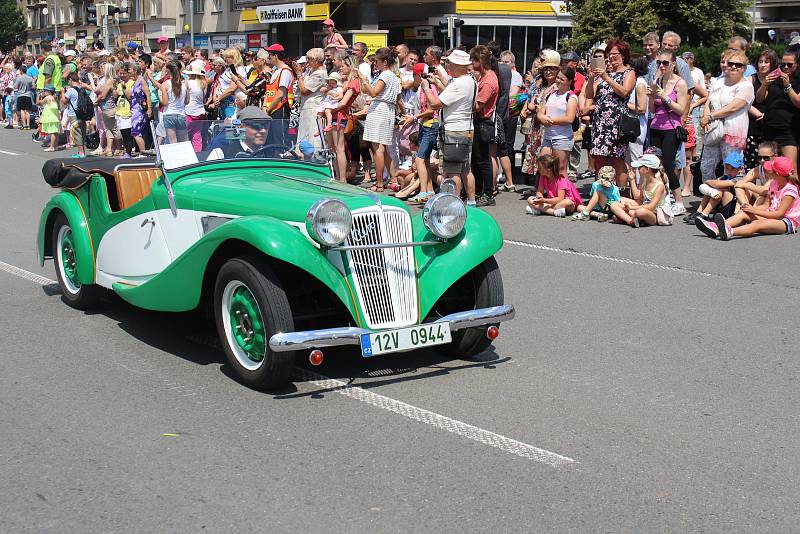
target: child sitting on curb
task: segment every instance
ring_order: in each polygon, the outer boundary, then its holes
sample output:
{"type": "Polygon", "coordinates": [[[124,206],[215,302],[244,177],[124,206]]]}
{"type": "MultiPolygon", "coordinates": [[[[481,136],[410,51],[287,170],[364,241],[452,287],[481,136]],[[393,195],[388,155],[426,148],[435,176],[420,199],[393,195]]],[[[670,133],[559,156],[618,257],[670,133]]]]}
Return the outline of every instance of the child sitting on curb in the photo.
{"type": "Polygon", "coordinates": [[[642,224],[651,226],[660,225],[670,225],[672,221],[672,213],[666,200],[667,190],[659,172],[661,165],[659,158],[652,154],[644,154],[641,158],[631,163],[631,167],[638,172],[641,179],[641,191],[634,180],[630,180],[631,192],[635,200],[624,198],[620,201],[611,205],[611,209],[618,221],[629,225],[634,228],[639,228],[642,224]]]}
{"type": "Polygon", "coordinates": [[[717,179],[707,180],[699,186],[700,192],[704,195],[697,211],[694,215],[687,215],[684,220],[691,223],[697,218],[711,220],[712,214],[716,211],[727,217],[733,216],[736,210],[737,202],[734,192],[735,185],[744,167],[744,156],[739,152],[731,152],[724,160],[724,175],[717,179]]]}
{"type": "Polygon", "coordinates": [[[560,175],[560,162],[557,156],[546,154],[537,158],[540,177],[537,191],[534,196],[528,198],[528,205],[525,212],[532,215],[548,214],[558,217],[564,217],[574,212],[576,208],[583,203],[576,187],[566,176],[560,175]]]}
{"type": "Polygon", "coordinates": [[[730,218],[726,218],[720,213],[715,214],[713,222],[698,218],[696,222],[697,227],[709,237],[730,240],[733,236],[750,237],[755,234],[795,234],[800,226],[800,182],[791,160],[785,157],[778,157],[764,163],[764,169],[767,177],[770,181],[768,186],[769,204],[766,208],[743,205],[741,210],[730,218]]]}
{"type": "Polygon", "coordinates": [[[734,191],[738,202],[741,205],[749,204],[755,206],[759,206],[768,201],[768,181],[765,174],[764,167],[764,163],[779,155],[777,143],[773,141],[764,141],[759,144],[757,154],[759,165],[749,170],[745,177],[736,182],[734,191]]]}
{"type": "Polygon", "coordinates": [[[615,171],[613,167],[609,166],[604,166],[599,169],[598,174],[598,179],[592,183],[591,190],[591,198],[586,206],[582,205],[578,206],[577,213],[573,215],[572,220],[586,221],[594,217],[600,222],[606,222],[611,214],[611,204],[620,202],[621,195],[618,187],[615,182],[615,171]]]}

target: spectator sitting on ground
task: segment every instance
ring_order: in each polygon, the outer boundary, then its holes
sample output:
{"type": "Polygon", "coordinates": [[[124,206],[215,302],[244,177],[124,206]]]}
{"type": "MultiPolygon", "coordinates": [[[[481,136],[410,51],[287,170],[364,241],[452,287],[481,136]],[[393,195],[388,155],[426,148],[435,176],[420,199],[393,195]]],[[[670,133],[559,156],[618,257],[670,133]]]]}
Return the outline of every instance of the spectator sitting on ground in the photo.
{"type": "Polygon", "coordinates": [[[612,213],[611,209],[611,205],[615,203],[619,203],[621,199],[620,191],[615,182],[615,171],[613,167],[609,166],[604,166],[598,170],[598,179],[592,183],[591,190],[591,197],[587,205],[578,206],[576,213],[572,218],[574,220],[586,221],[593,217],[600,222],[606,222],[612,213]]]}
{"type": "Polygon", "coordinates": [[[768,186],[768,182],[764,170],[764,163],[778,156],[778,148],[777,143],[770,141],[763,141],[758,145],[757,157],[759,164],[755,167],[749,170],[745,177],[736,182],[734,192],[740,205],[748,205],[758,206],[762,204],[767,200],[768,186]]]}
{"type": "MultiPolygon", "coordinates": [[[[641,179],[641,190],[636,184],[635,180],[630,181],[632,195],[635,200],[624,198],[617,203],[611,204],[611,209],[617,220],[637,229],[641,224],[653,226],[659,225],[658,209],[664,206],[667,193],[665,184],[659,173],[661,162],[654,154],[646,154],[631,163],[631,167],[639,172],[641,179]]],[[[671,212],[669,213],[670,221],[660,224],[671,224],[671,212]]]]}
{"type": "MultiPolygon", "coordinates": [[[[734,187],[744,168],[744,156],[738,152],[734,152],[725,157],[724,164],[724,175],[718,178],[706,181],[698,187],[703,196],[700,206],[694,217],[710,220],[716,211],[726,217],[730,217],[735,214],[737,202],[734,193],[734,187]]],[[[687,217],[686,221],[691,222],[693,218],[687,217]]]]}
{"type": "Polygon", "coordinates": [[[770,180],[768,188],[769,202],[768,207],[757,207],[746,205],[735,215],[728,220],[720,213],[715,215],[713,222],[697,218],[698,228],[708,236],[726,241],[737,235],[741,237],[750,237],[756,234],[795,234],[800,224],[800,183],[792,162],[787,157],[778,157],[764,163],[765,176],[770,180]]]}
{"type": "Polygon", "coordinates": [[[539,172],[539,182],[537,191],[534,196],[528,198],[528,205],[525,212],[532,215],[546,214],[558,217],[563,217],[573,213],[577,207],[583,205],[580,195],[574,184],[565,176],[560,174],[560,163],[558,157],[550,154],[539,155],[537,160],[539,172]]]}

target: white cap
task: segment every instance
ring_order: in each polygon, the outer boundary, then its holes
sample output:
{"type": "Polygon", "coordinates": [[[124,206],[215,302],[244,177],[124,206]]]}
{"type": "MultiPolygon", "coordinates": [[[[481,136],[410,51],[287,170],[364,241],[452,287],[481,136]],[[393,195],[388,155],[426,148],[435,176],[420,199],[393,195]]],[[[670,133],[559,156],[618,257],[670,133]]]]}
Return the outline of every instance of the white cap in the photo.
{"type": "Polygon", "coordinates": [[[77,56],[77,54],[75,50],[67,50],[62,54],[66,57],[72,57],[77,56]]]}
{"type": "Polygon", "coordinates": [[[471,65],[472,62],[468,53],[464,51],[460,50],[453,50],[448,56],[441,58],[453,64],[458,65],[466,66],[471,65]]]}
{"type": "Polygon", "coordinates": [[[304,55],[297,59],[296,63],[300,64],[304,64],[308,61],[306,56],[304,55]]]}

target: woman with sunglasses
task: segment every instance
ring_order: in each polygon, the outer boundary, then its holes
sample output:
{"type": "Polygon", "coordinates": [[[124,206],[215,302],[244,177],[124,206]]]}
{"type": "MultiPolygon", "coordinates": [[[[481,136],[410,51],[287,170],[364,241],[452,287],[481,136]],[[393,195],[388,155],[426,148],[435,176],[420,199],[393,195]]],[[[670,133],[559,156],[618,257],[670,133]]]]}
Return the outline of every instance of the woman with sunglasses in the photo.
{"type": "Polygon", "coordinates": [[[650,125],[650,133],[651,145],[658,147],[662,150],[662,163],[669,182],[669,188],[672,192],[675,200],[674,215],[680,215],[686,212],[682,199],[681,185],[676,172],[675,165],[677,151],[680,144],[678,137],[678,128],[682,125],[681,118],[689,104],[689,97],[687,84],[675,71],[675,56],[672,50],[660,50],[656,55],[657,71],[650,89],[651,98],[649,104],[652,119],[650,125]]]}
{"type": "Polygon", "coordinates": [[[763,139],[776,142],[782,155],[788,158],[796,165],[798,157],[798,146],[800,142],[797,123],[800,119],[800,72],[798,72],[797,57],[794,52],[785,52],[779,64],[780,74],[773,72],[767,75],[755,96],[755,101],[765,107],[762,132],[763,139]]]}
{"type": "Polygon", "coordinates": [[[749,120],[747,142],[745,154],[745,169],[752,169],[760,164],[757,157],[759,144],[763,138],[762,126],[767,106],[764,100],[759,101],[759,92],[768,90],[763,86],[767,78],[776,69],[779,62],[777,54],[772,49],[765,49],[759,56],[757,60],[756,72],[749,77],[754,87],[755,99],[749,111],[749,120]]]}
{"type": "Polygon", "coordinates": [[[591,100],[596,107],[594,113],[590,154],[594,156],[594,163],[596,171],[603,166],[610,165],[615,169],[617,185],[622,188],[628,184],[627,168],[624,159],[627,143],[623,143],[619,137],[618,126],[621,114],[626,107],[629,96],[634,87],[636,80],[635,72],[629,67],[630,47],[626,42],[612,38],[606,44],[606,56],[608,60],[606,67],[596,67],[590,70],[586,83],[585,95],[587,100],[591,100]]]}
{"type": "Polygon", "coordinates": [[[535,74],[534,80],[531,84],[528,95],[527,105],[522,109],[521,116],[524,121],[528,116],[532,116],[532,128],[526,140],[527,148],[522,167],[522,173],[528,175],[538,175],[538,161],[544,133],[544,126],[538,121],[537,116],[540,110],[543,110],[547,99],[557,88],[557,78],[560,71],[560,54],[552,50],[544,50],[536,58],[532,65],[532,70],[535,74]]]}
{"type": "Polygon", "coordinates": [[[718,164],[732,152],[741,152],[745,151],[748,126],[748,111],[754,99],[753,83],[742,75],[749,60],[743,51],[730,51],[725,58],[724,78],[713,81],[709,89],[709,96],[701,122],[701,126],[705,133],[703,139],[704,147],[700,166],[703,181],[716,178],[715,171],[718,164]]]}

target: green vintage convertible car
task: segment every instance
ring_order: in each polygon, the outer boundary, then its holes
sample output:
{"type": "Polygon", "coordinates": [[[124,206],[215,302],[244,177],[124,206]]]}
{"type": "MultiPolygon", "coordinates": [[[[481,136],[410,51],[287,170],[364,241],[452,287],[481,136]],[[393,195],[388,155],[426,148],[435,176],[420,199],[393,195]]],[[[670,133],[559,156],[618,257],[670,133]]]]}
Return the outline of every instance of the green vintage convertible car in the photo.
{"type": "Polygon", "coordinates": [[[52,257],[65,302],[79,310],[93,307],[103,291],[111,290],[136,307],[152,310],[180,312],[203,308],[211,312],[229,364],[241,382],[261,390],[289,383],[297,351],[318,366],[327,347],[353,345],[366,357],[433,346],[451,356],[467,358],[485,350],[498,333],[497,324],[514,316],[514,307],[505,304],[501,276],[493,255],[503,246],[501,232],[494,220],[479,209],[467,208],[453,193],[439,193],[415,215],[400,201],[335,181],[325,149],[306,142],[291,146],[270,136],[252,135],[253,130],[276,128],[273,124],[192,123],[195,145],[180,138],[181,131],[156,131],[157,138],[166,137],[155,159],[127,160],[93,159],[54,159],[42,169],[47,182],[61,190],[45,205],[38,231],[38,253],[41,263],[52,257]]]}

